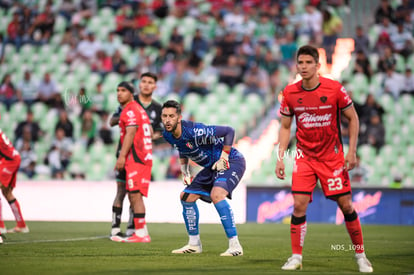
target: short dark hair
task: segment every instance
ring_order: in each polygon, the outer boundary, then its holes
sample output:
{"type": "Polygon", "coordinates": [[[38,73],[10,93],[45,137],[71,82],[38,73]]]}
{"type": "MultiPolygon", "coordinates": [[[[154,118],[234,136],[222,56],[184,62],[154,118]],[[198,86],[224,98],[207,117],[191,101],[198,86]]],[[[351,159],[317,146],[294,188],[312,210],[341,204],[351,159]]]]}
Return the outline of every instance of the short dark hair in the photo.
{"type": "Polygon", "coordinates": [[[152,78],[156,83],[158,79],[156,74],[149,72],[144,72],[146,73],[142,73],[140,77],[141,80],[143,77],[148,77],[152,78]]]}
{"type": "Polygon", "coordinates": [[[134,94],[134,88],[132,84],[126,81],[121,81],[123,82],[119,83],[117,87],[122,87],[126,89],[133,94],[134,94]]]}
{"type": "Polygon", "coordinates": [[[309,55],[313,57],[316,63],[320,62],[319,61],[319,54],[317,48],[314,47],[309,45],[305,45],[305,46],[300,47],[297,53],[297,59],[298,59],[300,55],[309,55]]]}
{"type": "Polygon", "coordinates": [[[167,108],[175,108],[178,115],[179,114],[180,116],[181,112],[181,107],[180,103],[174,100],[169,100],[167,101],[163,104],[162,109],[167,108]]]}

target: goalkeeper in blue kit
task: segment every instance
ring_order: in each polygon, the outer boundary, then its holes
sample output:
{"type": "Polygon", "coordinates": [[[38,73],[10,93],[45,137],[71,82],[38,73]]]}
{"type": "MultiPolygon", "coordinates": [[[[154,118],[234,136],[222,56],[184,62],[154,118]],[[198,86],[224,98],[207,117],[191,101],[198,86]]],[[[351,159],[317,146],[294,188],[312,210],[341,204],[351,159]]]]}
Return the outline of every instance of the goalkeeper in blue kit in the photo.
{"type": "Polygon", "coordinates": [[[236,187],[244,174],[246,165],[243,155],[232,146],[234,139],[234,129],[226,126],[207,126],[201,123],[182,120],[180,103],[170,100],[164,103],[161,116],[164,129],[163,135],[166,141],[179,151],[181,167],[185,189],[181,192],[180,197],[183,208],[183,216],[189,237],[189,243],[181,248],[171,251],[175,254],[190,253],[202,253],[202,246],[199,233],[199,213],[196,201],[200,199],[206,202],[213,203],[219,215],[227,237],[229,241],[229,248],[220,256],[243,256],[243,250],[238,238],[233,212],[226,198],[231,199],[232,192],[236,187]],[[190,159],[204,168],[193,178],[190,174],[188,164],[190,159]]]}

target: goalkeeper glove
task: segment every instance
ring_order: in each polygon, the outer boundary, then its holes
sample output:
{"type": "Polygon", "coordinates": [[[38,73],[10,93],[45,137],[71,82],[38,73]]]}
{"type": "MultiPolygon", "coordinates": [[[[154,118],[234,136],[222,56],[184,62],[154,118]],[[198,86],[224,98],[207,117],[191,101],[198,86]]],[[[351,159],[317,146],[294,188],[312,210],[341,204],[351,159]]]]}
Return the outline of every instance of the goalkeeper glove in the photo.
{"type": "Polygon", "coordinates": [[[219,160],[214,163],[212,167],[212,170],[222,171],[226,170],[230,168],[229,159],[229,153],[225,151],[222,151],[221,155],[219,160]]]}
{"type": "Polygon", "coordinates": [[[191,183],[193,179],[193,176],[192,178],[191,174],[188,169],[188,165],[186,164],[182,164],[181,167],[181,169],[183,180],[184,185],[189,186],[191,183]]]}

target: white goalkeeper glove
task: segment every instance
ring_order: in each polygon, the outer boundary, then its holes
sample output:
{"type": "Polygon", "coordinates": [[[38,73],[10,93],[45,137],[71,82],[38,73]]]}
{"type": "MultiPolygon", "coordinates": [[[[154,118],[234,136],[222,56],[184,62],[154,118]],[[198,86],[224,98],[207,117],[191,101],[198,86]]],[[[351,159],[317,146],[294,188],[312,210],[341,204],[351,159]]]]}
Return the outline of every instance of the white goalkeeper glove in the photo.
{"type": "Polygon", "coordinates": [[[181,169],[183,181],[184,185],[189,186],[191,183],[193,179],[193,178],[190,173],[188,168],[188,164],[181,164],[181,169]]]}
{"type": "Polygon", "coordinates": [[[212,170],[222,171],[226,170],[230,168],[229,159],[229,153],[222,151],[221,155],[219,160],[214,163],[212,167],[212,170]]]}

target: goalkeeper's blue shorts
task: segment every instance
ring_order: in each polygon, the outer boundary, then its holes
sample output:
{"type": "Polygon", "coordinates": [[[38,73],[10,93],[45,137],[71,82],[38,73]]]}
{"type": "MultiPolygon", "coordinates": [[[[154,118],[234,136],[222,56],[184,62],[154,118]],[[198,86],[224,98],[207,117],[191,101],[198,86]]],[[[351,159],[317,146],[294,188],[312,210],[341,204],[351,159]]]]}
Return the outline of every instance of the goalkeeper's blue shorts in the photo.
{"type": "Polygon", "coordinates": [[[236,159],[229,159],[230,167],[228,170],[218,172],[213,170],[209,167],[205,168],[198,173],[189,186],[184,189],[184,192],[188,193],[201,195],[202,200],[209,203],[212,202],[210,195],[211,191],[213,187],[221,187],[225,189],[228,193],[227,197],[231,199],[232,192],[237,186],[241,179],[244,174],[246,167],[245,158],[238,158],[236,159]]]}

